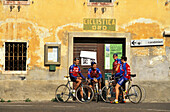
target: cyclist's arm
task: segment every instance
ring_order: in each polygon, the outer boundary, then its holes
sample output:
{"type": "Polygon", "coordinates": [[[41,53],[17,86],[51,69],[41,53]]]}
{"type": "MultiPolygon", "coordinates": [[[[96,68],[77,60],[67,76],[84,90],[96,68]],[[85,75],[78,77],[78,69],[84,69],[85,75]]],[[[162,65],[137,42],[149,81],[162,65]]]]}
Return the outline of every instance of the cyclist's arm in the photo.
{"type": "Polygon", "coordinates": [[[118,64],[115,71],[119,71],[118,70],[121,64],[121,60],[118,60],[118,64]]]}
{"type": "Polygon", "coordinates": [[[113,63],[112,66],[112,74],[113,76],[114,67],[113,63]]]}
{"type": "Polygon", "coordinates": [[[88,68],[88,78],[92,80],[93,80],[93,77],[92,79],[90,75],[91,71],[90,68],[89,70],[88,68]]]}
{"type": "Polygon", "coordinates": [[[102,76],[102,75],[100,70],[98,68],[97,70],[99,74],[99,77],[96,79],[98,80],[103,77],[102,76]]]}
{"type": "Polygon", "coordinates": [[[125,72],[124,73],[125,76],[128,76],[130,73],[131,75],[130,66],[126,64],[125,68],[124,69],[125,72]]]}
{"type": "Polygon", "coordinates": [[[120,72],[115,74],[115,77],[120,76],[123,74],[123,70],[120,70],[120,72]]]}
{"type": "Polygon", "coordinates": [[[69,72],[70,76],[76,79],[77,79],[77,77],[73,75],[73,68],[72,65],[69,69],[69,72]]]}
{"type": "Polygon", "coordinates": [[[79,73],[80,75],[83,79],[87,79],[81,74],[81,71],[79,67],[79,73]]]}
{"type": "Polygon", "coordinates": [[[118,64],[115,71],[118,71],[118,69],[120,66],[120,64],[118,64]]]}

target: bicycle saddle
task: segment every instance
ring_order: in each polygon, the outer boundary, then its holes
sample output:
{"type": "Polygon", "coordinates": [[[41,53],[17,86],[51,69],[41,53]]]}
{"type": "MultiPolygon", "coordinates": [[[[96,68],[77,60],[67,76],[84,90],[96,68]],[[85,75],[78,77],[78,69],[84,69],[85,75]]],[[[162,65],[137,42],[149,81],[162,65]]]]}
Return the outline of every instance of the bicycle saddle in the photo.
{"type": "Polygon", "coordinates": [[[136,74],[130,74],[131,77],[136,77],[136,74]]]}
{"type": "Polygon", "coordinates": [[[64,76],[65,78],[69,78],[69,76],[64,76]]]}

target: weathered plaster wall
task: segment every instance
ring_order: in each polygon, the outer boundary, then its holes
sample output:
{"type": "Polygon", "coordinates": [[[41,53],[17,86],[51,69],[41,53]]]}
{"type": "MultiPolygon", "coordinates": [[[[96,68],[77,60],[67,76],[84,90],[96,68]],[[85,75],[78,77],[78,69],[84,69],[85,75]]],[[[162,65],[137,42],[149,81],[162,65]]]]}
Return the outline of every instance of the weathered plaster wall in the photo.
{"type": "MultiPolygon", "coordinates": [[[[162,33],[166,29],[170,28],[170,4],[165,7],[165,0],[116,0],[118,6],[115,2],[113,7],[105,7],[106,11],[103,15],[100,9],[104,7],[96,7],[98,8],[96,13],[94,13],[94,6],[87,6],[87,0],[34,0],[34,3],[27,6],[21,6],[21,10],[19,13],[16,6],[11,13],[8,5],[3,5],[1,0],[0,3],[0,68],[0,72],[2,72],[4,68],[4,48],[3,44],[7,41],[25,41],[29,43],[27,60],[28,68],[28,72],[26,76],[27,81],[20,81],[20,75],[10,74],[4,74],[0,73],[0,88],[4,88],[0,90],[0,97],[4,97],[6,99],[14,99],[9,91],[20,94],[21,98],[17,97],[16,99],[24,99],[28,91],[33,91],[37,94],[35,90],[27,89],[26,90],[22,89],[18,86],[11,86],[17,84],[22,85],[29,88],[29,87],[36,86],[43,84],[50,86],[52,80],[55,82],[63,80],[63,76],[67,74],[68,66],[68,32],[72,31],[89,32],[97,32],[95,31],[83,31],[83,18],[116,18],[116,31],[107,31],[112,33],[119,32],[126,32],[131,33],[133,39],[164,39],[164,46],[156,47],[149,47],[131,48],[131,57],[128,57],[131,61],[132,72],[138,74],[134,81],[144,86],[148,91],[149,96],[150,96],[152,88],[158,86],[158,88],[166,87],[168,92],[170,91],[167,84],[170,80],[170,37],[163,37],[162,33]],[[57,67],[55,72],[49,72],[49,67],[44,66],[44,44],[47,42],[61,42],[61,66],[57,67]],[[151,83],[152,87],[148,89],[147,84],[151,81],[154,83],[151,83]],[[36,80],[37,85],[31,85],[33,84],[28,82],[36,80]],[[166,82],[159,86],[160,81],[164,81],[166,82]],[[13,90],[17,87],[18,92],[13,90]],[[139,83],[145,81],[148,83],[139,83]],[[45,79],[47,82],[43,83],[45,79]]],[[[39,100],[43,99],[45,93],[39,92],[39,97],[35,98],[33,94],[29,96],[35,100],[39,100]]],[[[55,83],[53,86],[53,89],[49,89],[46,85],[46,91],[50,92],[55,91],[55,84],[57,85],[60,83],[55,83]]],[[[49,99],[52,97],[52,93],[48,93],[51,94],[45,99],[49,99]]],[[[162,93],[162,99],[167,99],[168,96],[164,97],[162,93]]],[[[37,88],[37,91],[42,91],[42,89],[37,88]]],[[[39,88],[45,88],[43,86],[39,88]]],[[[159,99],[153,99],[155,101],[159,99]]],[[[163,101],[169,101],[168,99],[163,101]]]]}

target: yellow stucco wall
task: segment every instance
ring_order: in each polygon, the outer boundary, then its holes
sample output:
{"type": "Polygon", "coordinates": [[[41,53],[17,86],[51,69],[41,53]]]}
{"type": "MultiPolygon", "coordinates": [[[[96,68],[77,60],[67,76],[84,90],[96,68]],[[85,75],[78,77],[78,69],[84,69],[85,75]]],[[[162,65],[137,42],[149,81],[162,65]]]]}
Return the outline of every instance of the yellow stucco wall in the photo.
{"type": "MultiPolygon", "coordinates": [[[[155,47],[154,55],[166,55],[165,46],[170,46],[170,40],[167,36],[165,39],[162,34],[165,29],[170,27],[170,3],[165,7],[165,0],[117,0],[113,7],[106,7],[106,11],[103,15],[101,12],[102,7],[98,7],[97,13],[94,13],[94,6],[87,6],[87,0],[32,0],[35,2],[28,5],[22,5],[19,13],[17,9],[17,5],[10,13],[9,5],[3,5],[2,1],[0,1],[0,42],[1,52],[3,52],[3,43],[8,40],[17,41],[29,41],[28,56],[28,61],[30,58],[29,67],[31,68],[35,66],[47,69],[49,68],[44,67],[44,44],[47,42],[61,42],[62,47],[62,51],[61,56],[67,55],[67,49],[68,43],[67,41],[66,31],[83,31],[83,18],[116,18],[116,32],[128,32],[132,33],[132,39],[149,39],[151,36],[155,39],[164,39],[165,43],[164,46],[159,48],[155,47]],[[118,5],[116,4],[118,1],[118,5]]],[[[136,55],[149,55],[148,49],[144,48],[134,48],[136,52],[136,55]],[[143,50],[140,53],[138,49],[143,50]]],[[[3,69],[2,65],[4,65],[4,60],[2,57],[0,60],[1,70],[3,69]]],[[[4,57],[4,53],[0,53],[0,56],[4,57]]],[[[59,70],[62,66],[58,68],[59,70]]]]}

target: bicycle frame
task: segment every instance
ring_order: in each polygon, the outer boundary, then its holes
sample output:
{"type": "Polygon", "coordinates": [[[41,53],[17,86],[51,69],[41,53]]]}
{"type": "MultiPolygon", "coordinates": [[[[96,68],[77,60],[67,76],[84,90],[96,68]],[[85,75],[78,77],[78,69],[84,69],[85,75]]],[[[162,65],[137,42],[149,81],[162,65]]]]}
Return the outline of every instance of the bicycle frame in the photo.
{"type": "MultiPolygon", "coordinates": [[[[127,89],[128,87],[127,91],[125,90],[124,92],[124,90],[121,86],[121,91],[122,89],[124,96],[125,94],[125,97],[133,96],[134,94],[128,94],[130,89],[131,88],[133,84],[132,83],[132,78],[129,79],[127,85],[128,83],[127,89]]],[[[135,91],[135,97],[137,93],[135,89],[134,92],[135,91]]]]}

